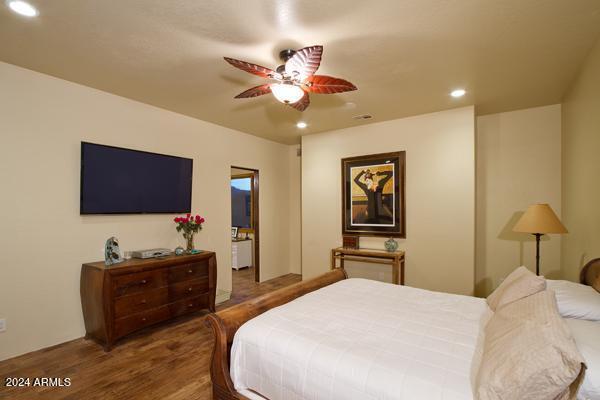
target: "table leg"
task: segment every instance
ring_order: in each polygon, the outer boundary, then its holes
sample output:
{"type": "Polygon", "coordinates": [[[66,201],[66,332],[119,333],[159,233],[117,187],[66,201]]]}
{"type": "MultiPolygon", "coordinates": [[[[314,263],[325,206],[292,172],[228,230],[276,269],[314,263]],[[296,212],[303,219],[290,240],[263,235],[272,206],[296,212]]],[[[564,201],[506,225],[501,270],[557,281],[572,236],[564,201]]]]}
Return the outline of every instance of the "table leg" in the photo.
{"type": "Polygon", "coordinates": [[[335,251],[333,250],[331,250],[330,259],[330,268],[331,270],[335,269],[335,263],[336,265],[335,256],[335,251]]]}
{"type": "Polygon", "coordinates": [[[392,265],[393,280],[392,278],[392,280],[394,284],[398,285],[399,283],[399,263],[397,259],[395,259],[392,265]]]}
{"type": "Polygon", "coordinates": [[[401,272],[401,285],[404,285],[405,283],[405,264],[404,255],[401,260],[401,266],[400,264],[401,272]]]}

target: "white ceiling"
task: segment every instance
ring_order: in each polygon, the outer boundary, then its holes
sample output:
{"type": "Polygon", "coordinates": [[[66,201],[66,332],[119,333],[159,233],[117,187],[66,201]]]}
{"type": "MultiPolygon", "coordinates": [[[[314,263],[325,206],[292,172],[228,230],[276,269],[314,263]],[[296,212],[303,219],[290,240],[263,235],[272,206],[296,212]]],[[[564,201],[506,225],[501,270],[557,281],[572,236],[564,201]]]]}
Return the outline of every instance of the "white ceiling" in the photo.
{"type": "Polygon", "coordinates": [[[234,0],[120,0],[30,0],[40,11],[40,17],[29,19],[13,14],[0,2],[0,60],[259,136],[285,143],[298,143],[300,134],[313,133],[474,104],[479,115],[559,102],[600,32],[600,0],[393,0],[389,1],[337,0],[234,0]],[[309,110],[301,113],[276,101],[271,95],[253,99],[232,99],[237,93],[264,81],[227,65],[221,57],[228,56],[275,68],[279,63],[277,53],[284,48],[298,48],[316,44],[324,45],[323,59],[318,73],[345,78],[359,87],[358,91],[335,95],[312,95],[309,110]],[[469,93],[462,99],[449,98],[448,93],[456,87],[465,87],[469,93]],[[357,122],[351,116],[372,113],[373,119],[357,122]],[[300,119],[310,125],[302,132],[294,126],[300,119]]]}

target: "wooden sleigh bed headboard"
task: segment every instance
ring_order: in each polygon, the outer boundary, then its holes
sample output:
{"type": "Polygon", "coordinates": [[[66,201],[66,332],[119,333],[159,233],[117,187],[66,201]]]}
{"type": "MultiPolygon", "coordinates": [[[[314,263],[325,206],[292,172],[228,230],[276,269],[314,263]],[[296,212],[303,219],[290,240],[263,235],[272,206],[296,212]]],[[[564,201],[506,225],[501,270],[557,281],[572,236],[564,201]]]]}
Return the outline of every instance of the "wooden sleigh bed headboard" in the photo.
{"type": "Polygon", "coordinates": [[[587,285],[591,286],[600,293],[600,258],[596,258],[588,262],[583,268],[580,274],[580,282],[587,285]]]}
{"type": "Polygon", "coordinates": [[[211,376],[213,387],[213,400],[247,400],[247,398],[236,391],[230,376],[230,353],[235,333],[245,322],[271,309],[289,302],[303,295],[347,278],[346,271],[340,267],[323,275],[295,284],[247,301],[207,316],[206,323],[212,327],[215,337],[215,345],[213,351],[211,367],[211,376]]]}

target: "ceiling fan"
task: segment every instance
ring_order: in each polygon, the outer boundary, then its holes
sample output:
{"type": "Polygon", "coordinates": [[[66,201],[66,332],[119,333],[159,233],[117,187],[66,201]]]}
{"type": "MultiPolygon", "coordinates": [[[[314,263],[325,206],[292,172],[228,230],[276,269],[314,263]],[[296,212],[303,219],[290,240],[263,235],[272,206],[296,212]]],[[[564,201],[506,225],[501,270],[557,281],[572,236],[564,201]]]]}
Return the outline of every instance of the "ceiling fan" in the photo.
{"type": "Polygon", "coordinates": [[[323,46],[315,45],[296,50],[288,49],[281,51],[279,55],[284,64],[273,70],[259,65],[226,57],[223,59],[233,66],[249,73],[273,80],[274,82],[261,85],[251,88],[239,94],[234,98],[250,98],[272,93],[277,100],[294,108],[299,111],[303,111],[310,105],[309,93],[324,94],[331,94],[357,90],[356,86],[345,80],[329,76],[315,74],[320,65],[323,50],[323,46]]]}

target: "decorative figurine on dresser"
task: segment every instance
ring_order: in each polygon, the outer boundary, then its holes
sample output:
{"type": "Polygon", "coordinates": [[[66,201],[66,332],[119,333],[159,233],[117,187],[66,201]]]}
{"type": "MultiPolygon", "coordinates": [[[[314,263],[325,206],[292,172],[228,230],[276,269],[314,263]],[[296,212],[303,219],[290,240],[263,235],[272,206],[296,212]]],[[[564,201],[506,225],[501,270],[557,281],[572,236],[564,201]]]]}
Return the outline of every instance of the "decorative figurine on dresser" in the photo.
{"type": "Polygon", "coordinates": [[[128,334],[182,315],[205,309],[215,312],[217,264],[215,252],[203,251],[197,254],[145,259],[131,259],[115,265],[106,266],[104,261],[82,264],[80,292],[87,339],[93,339],[103,345],[105,351],[110,351],[117,340],[128,334]]]}
{"type": "Polygon", "coordinates": [[[111,237],[106,241],[105,248],[105,265],[109,266],[120,263],[124,261],[121,254],[117,237],[111,237]]]}

